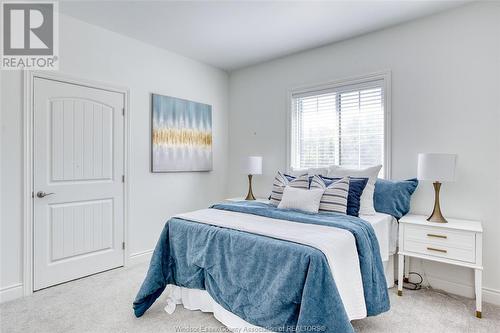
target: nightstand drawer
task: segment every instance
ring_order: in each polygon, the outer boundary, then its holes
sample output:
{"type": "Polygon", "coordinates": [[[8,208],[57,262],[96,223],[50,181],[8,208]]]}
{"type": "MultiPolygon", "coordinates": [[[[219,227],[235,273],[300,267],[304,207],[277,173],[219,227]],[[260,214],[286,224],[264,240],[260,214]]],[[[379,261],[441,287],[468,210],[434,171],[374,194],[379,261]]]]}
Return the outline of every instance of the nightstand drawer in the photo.
{"type": "Polygon", "coordinates": [[[463,250],[473,251],[475,248],[475,233],[473,232],[457,230],[450,230],[442,228],[427,226],[406,225],[404,232],[404,241],[415,241],[431,245],[440,246],[451,247],[463,250]]]}
{"type": "Polygon", "coordinates": [[[435,244],[409,240],[405,240],[404,245],[404,250],[410,252],[428,255],[431,256],[444,258],[466,262],[475,263],[475,249],[465,249],[459,248],[443,245],[437,245],[435,244]]]}

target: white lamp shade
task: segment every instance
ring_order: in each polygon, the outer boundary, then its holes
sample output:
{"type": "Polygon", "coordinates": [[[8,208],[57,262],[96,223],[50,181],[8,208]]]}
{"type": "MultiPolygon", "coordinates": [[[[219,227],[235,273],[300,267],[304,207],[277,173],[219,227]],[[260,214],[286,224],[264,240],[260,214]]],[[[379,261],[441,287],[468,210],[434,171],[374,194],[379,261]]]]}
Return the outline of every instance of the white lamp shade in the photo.
{"type": "Polygon", "coordinates": [[[423,180],[445,182],[455,181],[456,177],[455,173],[457,156],[456,154],[432,153],[420,153],[418,156],[418,179],[423,180]]]}
{"type": "Polygon", "coordinates": [[[252,175],[258,175],[262,174],[262,157],[260,156],[248,156],[246,159],[243,167],[245,174],[252,175]]]}

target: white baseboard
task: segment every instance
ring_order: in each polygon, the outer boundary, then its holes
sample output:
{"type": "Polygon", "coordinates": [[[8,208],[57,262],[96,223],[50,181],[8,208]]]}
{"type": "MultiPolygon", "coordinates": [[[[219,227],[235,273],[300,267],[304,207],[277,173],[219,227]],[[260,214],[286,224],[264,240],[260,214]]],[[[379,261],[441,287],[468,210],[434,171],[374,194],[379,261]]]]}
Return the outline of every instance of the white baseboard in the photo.
{"type": "MultiPolygon", "coordinates": [[[[22,282],[8,286],[0,288],[0,303],[7,302],[24,296],[24,291],[22,282]]],[[[131,254],[128,260],[127,265],[133,265],[141,263],[149,262],[152,255],[154,248],[149,250],[143,251],[131,254]]]]}
{"type": "MultiPolygon", "coordinates": [[[[438,277],[431,275],[427,273],[427,277],[433,289],[439,289],[449,293],[469,298],[475,298],[475,293],[474,286],[459,283],[448,281],[438,277]]],[[[483,287],[482,291],[483,297],[483,301],[489,303],[493,304],[500,305],[500,290],[496,290],[491,288],[485,288],[483,287]]]]}
{"type": "Polygon", "coordinates": [[[133,265],[141,263],[148,262],[151,258],[154,249],[150,249],[150,250],[143,251],[130,254],[129,259],[127,264],[129,265],[133,265]]]}
{"type": "Polygon", "coordinates": [[[500,290],[497,290],[489,288],[484,288],[482,289],[483,293],[483,299],[485,302],[497,305],[500,305],[500,290]]]}
{"type": "Polygon", "coordinates": [[[6,287],[0,288],[0,303],[2,303],[10,301],[19,298],[23,297],[23,285],[20,283],[16,284],[14,284],[6,287]]]}
{"type": "MultiPolygon", "coordinates": [[[[8,286],[0,288],[0,303],[7,302],[24,296],[23,284],[19,283],[8,286]]],[[[145,251],[134,253],[130,255],[127,265],[132,265],[147,262],[149,262],[153,252],[153,248],[145,251]]]]}

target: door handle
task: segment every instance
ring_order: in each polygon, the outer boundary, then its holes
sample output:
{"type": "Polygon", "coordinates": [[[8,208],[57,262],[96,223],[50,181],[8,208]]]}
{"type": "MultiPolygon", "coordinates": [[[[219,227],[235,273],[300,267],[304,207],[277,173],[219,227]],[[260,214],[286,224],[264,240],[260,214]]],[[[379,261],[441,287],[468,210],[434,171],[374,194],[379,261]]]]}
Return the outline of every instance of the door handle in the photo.
{"type": "Polygon", "coordinates": [[[46,196],[51,195],[56,193],[46,193],[42,191],[38,191],[40,192],[36,192],[38,193],[36,194],[38,198],[44,198],[46,196]]]}

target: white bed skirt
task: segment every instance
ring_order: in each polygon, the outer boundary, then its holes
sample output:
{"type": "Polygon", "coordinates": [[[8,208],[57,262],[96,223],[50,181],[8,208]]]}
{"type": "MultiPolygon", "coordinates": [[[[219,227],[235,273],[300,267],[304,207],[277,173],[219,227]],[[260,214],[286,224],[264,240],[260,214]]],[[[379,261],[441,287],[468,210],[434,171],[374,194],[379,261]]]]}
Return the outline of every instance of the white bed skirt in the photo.
{"type": "Polygon", "coordinates": [[[387,283],[387,287],[390,288],[394,287],[394,283],[395,279],[394,280],[395,260],[394,262],[395,255],[389,255],[389,257],[387,261],[383,261],[384,274],[385,274],[386,279],[387,283]]]}
{"type": "MultiPolygon", "coordinates": [[[[231,331],[234,332],[271,332],[251,324],[225,309],[221,306],[211,297],[207,291],[203,290],[185,288],[172,285],[168,285],[165,291],[167,298],[167,303],[164,310],[171,315],[175,310],[176,305],[181,304],[188,310],[199,310],[203,312],[208,312],[213,313],[214,317],[231,331]]],[[[384,271],[388,288],[394,287],[394,255],[390,255],[388,260],[383,262],[384,271]]]]}
{"type": "Polygon", "coordinates": [[[209,312],[213,313],[214,317],[231,331],[234,332],[271,332],[269,331],[249,323],[232,313],[228,311],[221,306],[211,297],[207,291],[203,290],[185,288],[172,285],[168,285],[166,289],[167,297],[167,303],[164,310],[171,315],[175,311],[176,304],[183,304],[184,308],[191,310],[199,310],[203,312],[209,312]]]}

